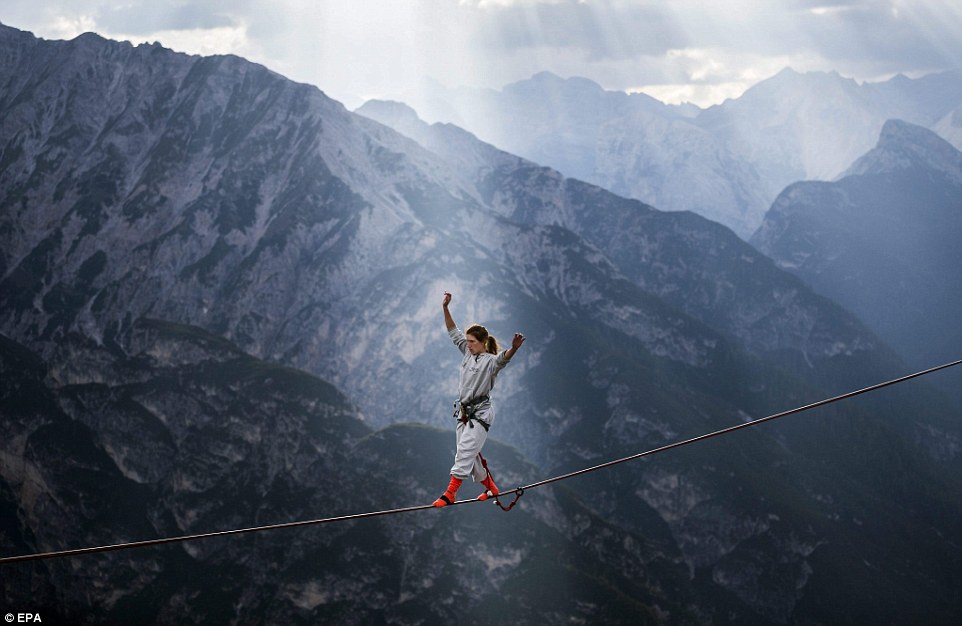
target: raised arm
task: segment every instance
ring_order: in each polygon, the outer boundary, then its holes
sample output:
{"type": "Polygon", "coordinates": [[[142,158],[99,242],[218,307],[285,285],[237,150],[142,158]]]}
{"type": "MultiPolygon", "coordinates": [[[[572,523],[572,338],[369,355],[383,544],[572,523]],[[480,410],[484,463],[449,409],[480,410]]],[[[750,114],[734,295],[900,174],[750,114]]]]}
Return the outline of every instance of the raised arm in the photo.
{"type": "Polygon", "coordinates": [[[445,324],[448,331],[455,329],[456,325],[450,313],[448,306],[452,298],[452,294],[449,292],[444,292],[442,303],[445,324]]]}
{"type": "Polygon", "coordinates": [[[525,337],[520,333],[516,333],[513,338],[511,348],[505,351],[505,355],[506,359],[510,360],[525,341],[525,337]]]}

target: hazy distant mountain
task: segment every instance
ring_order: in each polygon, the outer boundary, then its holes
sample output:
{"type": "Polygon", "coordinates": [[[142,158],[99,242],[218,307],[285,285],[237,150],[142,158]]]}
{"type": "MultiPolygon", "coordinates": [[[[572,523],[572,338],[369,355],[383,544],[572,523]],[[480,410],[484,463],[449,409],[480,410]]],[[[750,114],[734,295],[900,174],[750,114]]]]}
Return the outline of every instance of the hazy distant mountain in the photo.
{"type": "Polygon", "coordinates": [[[779,191],[787,185],[800,180],[829,180],[835,178],[857,158],[873,146],[882,126],[887,119],[898,118],[930,127],[947,112],[962,103],[962,74],[953,71],[914,81],[901,76],[881,84],[859,84],[836,73],[799,73],[787,69],[746,91],[742,96],[706,110],[698,119],[699,123],[729,145],[736,154],[754,164],[773,189],[779,191]]]}
{"type": "Polygon", "coordinates": [[[664,211],[690,210],[728,226],[745,239],[758,227],[773,198],[787,185],[799,180],[832,179],[872,146],[884,121],[896,117],[944,131],[950,130],[939,120],[962,104],[962,72],[949,72],[913,80],[900,76],[880,84],[858,84],[835,73],[798,73],[788,68],[736,98],[693,115],[689,109],[667,106],[641,94],[603,91],[596,83],[581,78],[563,79],[545,72],[500,90],[445,89],[439,85],[425,93],[405,94],[405,100],[426,120],[456,123],[499,147],[623,195],[639,199],[664,211]]]}
{"type": "Polygon", "coordinates": [[[937,133],[956,148],[962,151],[962,104],[943,116],[932,128],[937,133]]]}
{"type": "Polygon", "coordinates": [[[962,290],[962,154],[936,134],[918,126],[893,120],[884,125],[876,147],[857,160],[837,181],[829,183],[802,182],[788,188],[779,197],[751,242],[785,268],[858,315],[916,366],[959,358],[962,353],[962,327],[958,324],[962,290]]]}
{"type": "Polygon", "coordinates": [[[940,120],[962,105],[962,69],[924,76],[913,80],[900,74],[888,81],[864,86],[878,93],[875,97],[888,103],[891,110],[890,118],[900,118],[936,131],[943,137],[958,148],[962,147],[940,132],[933,124],[938,124],[940,120]]]}
{"type": "Polygon", "coordinates": [[[746,238],[759,223],[774,193],[768,194],[754,167],[734,156],[726,146],[692,122],[689,108],[667,106],[646,95],[606,91],[592,81],[581,78],[563,79],[544,71],[527,80],[506,86],[503,90],[446,89],[437,84],[432,91],[410,95],[408,101],[424,119],[455,123],[502,149],[556,169],[568,176],[596,184],[620,195],[641,200],[660,209],[673,211],[690,210],[725,224],[746,238]]]}
{"type": "MultiPolygon", "coordinates": [[[[69,42],[47,42],[0,27],[0,324],[4,353],[2,461],[0,465],[0,539],[5,554],[128,538],[429,502],[443,485],[453,446],[449,408],[456,385],[456,353],[444,335],[439,306],[442,289],[453,290],[458,322],[482,321],[503,338],[523,329],[529,342],[498,381],[499,414],[489,449],[503,483],[517,484],[769,413],[906,371],[901,361],[857,320],[721,226],[691,213],[664,213],[496,149],[454,126],[426,126],[403,110],[394,111],[415,139],[347,110],[318,92],[235,57],[187,57],[156,46],[129,46],[86,35],[69,42]],[[68,521],[50,528],[47,510],[68,521]]],[[[65,562],[36,565],[0,579],[6,597],[26,601],[39,589],[57,606],[91,621],[123,616],[154,623],[230,621],[446,623],[463,606],[479,621],[735,623],[942,621],[959,617],[953,594],[960,586],[958,415],[929,386],[905,386],[896,399],[868,399],[547,490],[528,494],[514,517],[467,507],[274,539],[260,538],[112,557],[68,577],[65,562]]]]}

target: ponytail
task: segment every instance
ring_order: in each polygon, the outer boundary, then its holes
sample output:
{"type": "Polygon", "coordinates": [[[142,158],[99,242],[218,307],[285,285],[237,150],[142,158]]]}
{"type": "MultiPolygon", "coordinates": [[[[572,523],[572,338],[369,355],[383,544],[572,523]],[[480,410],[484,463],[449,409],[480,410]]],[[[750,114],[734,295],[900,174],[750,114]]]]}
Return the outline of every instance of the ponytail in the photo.
{"type": "Polygon", "coordinates": [[[487,329],[483,326],[475,323],[464,332],[471,335],[484,344],[486,352],[492,354],[498,354],[499,350],[499,345],[497,339],[492,335],[488,333],[487,329]]]}

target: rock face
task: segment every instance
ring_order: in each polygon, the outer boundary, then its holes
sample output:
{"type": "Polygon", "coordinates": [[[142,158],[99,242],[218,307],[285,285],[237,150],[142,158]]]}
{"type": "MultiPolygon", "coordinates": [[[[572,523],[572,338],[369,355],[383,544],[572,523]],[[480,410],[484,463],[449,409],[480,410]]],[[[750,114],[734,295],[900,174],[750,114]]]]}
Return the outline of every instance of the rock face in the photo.
{"type": "MultiPolygon", "coordinates": [[[[404,133],[349,111],[317,91],[234,57],[189,57],[151,46],[133,47],[86,35],[70,42],[47,42],[0,27],[0,330],[3,334],[1,523],[4,554],[222,529],[427,503],[443,488],[453,449],[448,410],[456,385],[457,354],[444,335],[439,306],[442,290],[452,290],[457,322],[481,321],[502,338],[523,329],[529,342],[498,380],[499,419],[486,450],[502,485],[518,485],[784,409],[905,372],[897,357],[853,316],[813,291],[724,228],[691,213],[664,213],[491,147],[455,126],[426,126],[402,108],[384,107],[404,133]]],[[[959,516],[958,451],[938,446],[958,433],[957,411],[923,384],[885,401],[874,399],[672,454],[527,495],[510,517],[485,505],[337,526],[105,556],[75,579],[70,561],[45,561],[1,578],[6,598],[46,597],[52,611],[92,622],[452,622],[467,608],[479,622],[736,623],[943,621],[958,615],[959,516]]]]}
{"type": "MultiPolygon", "coordinates": [[[[417,426],[396,426],[374,433],[336,389],[305,373],[254,359],[229,343],[195,328],[142,319],[116,344],[97,347],[77,336],[66,337],[49,365],[12,341],[0,338],[0,368],[4,381],[3,498],[0,503],[4,552],[71,548],[303,520],[429,501],[448,464],[449,433],[417,426]]],[[[504,611],[532,624],[542,615],[626,624],[661,613],[688,623],[692,593],[670,598],[653,586],[671,580],[687,588],[686,572],[676,564],[645,565],[659,560],[642,539],[622,530],[614,543],[610,526],[567,494],[546,490],[532,506],[515,511],[510,519],[490,507],[363,522],[269,532],[59,560],[4,565],[3,592],[8,602],[27,603],[46,620],[100,623],[293,623],[450,622],[468,608],[484,623],[494,623],[504,611]],[[548,585],[535,584],[544,571],[561,564],[567,569],[548,585]]],[[[495,442],[486,451],[507,481],[531,472],[515,452],[495,442]]]]}
{"type": "Polygon", "coordinates": [[[962,153],[929,130],[895,119],[883,126],[877,146],[855,162],[837,181],[829,183],[801,183],[791,186],[778,198],[752,242],[784,268],[798,275],[820,292],[855,312],[911,363],[918,366],[954,359],[962,352],[962,337],[957,321],[962,299],[962,254],[957,243],[962,235],[962,153]]]}

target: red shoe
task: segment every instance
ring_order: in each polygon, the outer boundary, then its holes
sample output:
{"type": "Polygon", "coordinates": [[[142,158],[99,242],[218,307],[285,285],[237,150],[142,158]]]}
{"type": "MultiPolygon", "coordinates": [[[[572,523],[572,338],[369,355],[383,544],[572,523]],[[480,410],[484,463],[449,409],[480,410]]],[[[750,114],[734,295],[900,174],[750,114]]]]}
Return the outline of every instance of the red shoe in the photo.
{"type": "Polygon", "coordinates": [[[452,476],[448,488],[433,504],[434,507],[440,508],[452,504],[456,501],[456,493],[463,481],[452,476]]]}
{"type": "Polygon", "coordinates": [[[482,485],[485,486],[486,490],[485,492],[481,494],[478,498],[479,501],[483,501],[491,497],[499,495],[499,491],[493,480],[490,475],[482,481],[482,485]]]}

